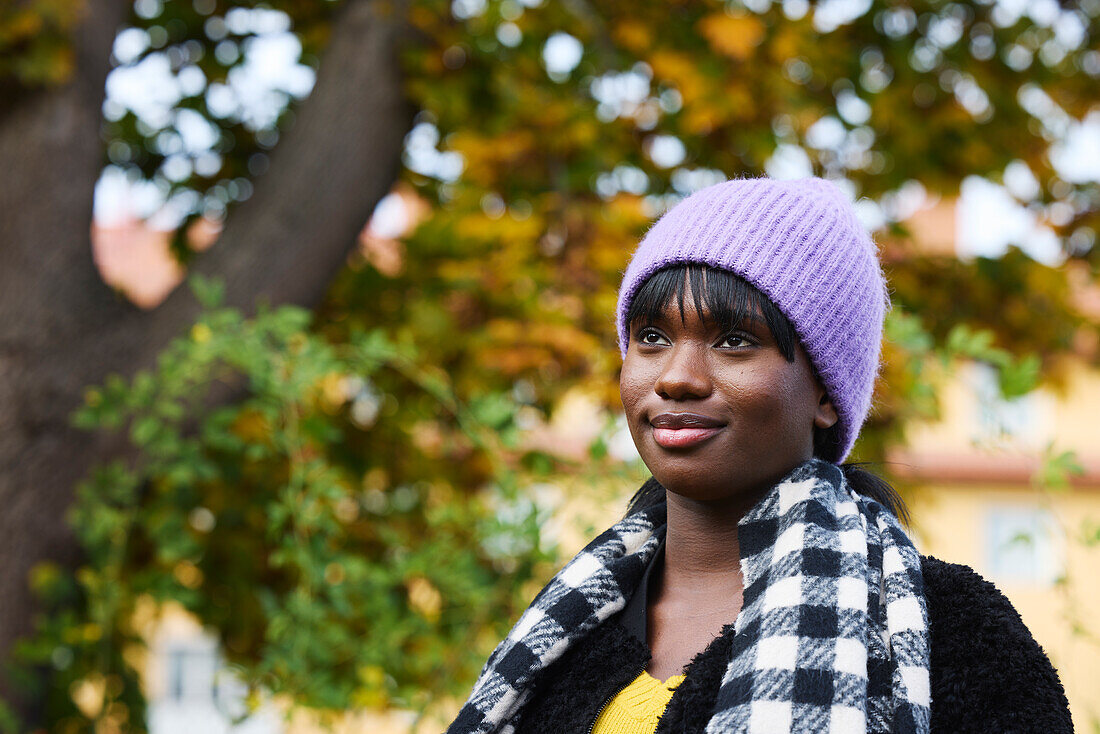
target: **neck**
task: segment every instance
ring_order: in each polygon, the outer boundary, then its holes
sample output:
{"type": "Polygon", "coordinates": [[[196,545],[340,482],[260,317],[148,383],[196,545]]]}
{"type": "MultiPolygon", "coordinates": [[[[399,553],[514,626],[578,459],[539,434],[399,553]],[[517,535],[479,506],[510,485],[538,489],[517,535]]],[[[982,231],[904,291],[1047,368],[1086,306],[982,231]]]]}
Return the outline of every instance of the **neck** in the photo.
{"type": "Polygon", "coordinates": [[[701,590],[711,585],[726,585],[733,583],[740,588],[740,557],[738,539],[738,522],[760,497],[755,496],[745,499],[716,502],[699,502],[668,491],[667,496],[667,531],[665,549],[664,583],[666,588],[685,588],[701,590]]]}

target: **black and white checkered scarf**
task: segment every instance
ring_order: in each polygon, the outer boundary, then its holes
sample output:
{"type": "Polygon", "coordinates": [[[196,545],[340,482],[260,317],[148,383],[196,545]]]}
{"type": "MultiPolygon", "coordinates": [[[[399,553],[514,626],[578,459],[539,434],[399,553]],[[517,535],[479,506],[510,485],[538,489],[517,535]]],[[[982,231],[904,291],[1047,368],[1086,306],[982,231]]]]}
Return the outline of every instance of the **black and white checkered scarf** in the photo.
{"type": "MultiPolygon", "coordinates": [[[[928,625],[919,554],[895,518],[880,505],[851,491],[838,467],[813,459],[780,482],[740,521],[738,534],[744,583],[743,607],[736,620],[734,645],[706,732],[928,732],[930,715],[928,625]]],[[[664,504],[631,514],[599,536],[561,570],[537,596],[505,640],[493,652],[448,734],[511,733],[538,674],[587,633],[624,607],[664,535],[664,504]]]]}

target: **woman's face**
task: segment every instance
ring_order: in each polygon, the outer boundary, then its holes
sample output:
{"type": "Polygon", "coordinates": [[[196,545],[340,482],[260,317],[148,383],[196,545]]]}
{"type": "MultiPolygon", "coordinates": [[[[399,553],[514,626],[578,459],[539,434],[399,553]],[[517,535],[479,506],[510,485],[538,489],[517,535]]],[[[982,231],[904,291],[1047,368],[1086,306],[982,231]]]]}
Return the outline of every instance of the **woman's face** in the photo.
{"type": "Polygon", "coordinates": [[[656,323],[631,323],[630,339],[620,378],[621,396],[632,437],[646,466],[668,491],[698,501],[739,500],[751,502],[813,454],[813,429],[830,427],[838,417],[814,377],[804,350],[797,345],[794,362],[787,362],[763,319],[747,320],[731,333],[696,311],[688,291],[683,319],[677,302],[669,303],[656,323]]]}

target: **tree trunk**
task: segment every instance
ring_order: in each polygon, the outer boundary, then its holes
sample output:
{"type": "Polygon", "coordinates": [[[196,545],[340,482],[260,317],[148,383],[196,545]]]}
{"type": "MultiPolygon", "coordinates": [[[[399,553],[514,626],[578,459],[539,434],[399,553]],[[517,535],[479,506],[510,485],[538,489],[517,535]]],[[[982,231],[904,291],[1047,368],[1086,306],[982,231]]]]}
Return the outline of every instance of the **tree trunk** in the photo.
{"type": "MultiPolygon", "coordinates": [[[[103,284],[91,260],[90,230],[94,185],[103,163],[102,142],[98,134],[104,83],[113,36],[125,18],[128,3],[116,2],[89,13],[75,38],[78,72],[68,85],[26,98],[0,120],[0,300],[0,534],[0,659],[5,658],[14,639],[30,630],[34,606],[27,587],[28,571],[44,559],[73,563],[78,555],[64,518],[76,482],[112,449],[111,442],[72,430],[67,419],[81,401],[83,389],[115,372],[126,374],[151,365],[162,347],[194,320],[199,308],[186,288],[178,289],[154,312],[139,311],[103,284]]],[[[193,270],[225,280],[228,304],[249,309],[256,300],[315,306],[341,266],[378,200],[388,191],[398,172],[403,138],[411,124],[412,110],[403,97],[396,51],[404,32],[397,10],[379,0],[348,0],[336,18],[314,90],[273,154],[270,172],[256,180],[254,197],[232,211],[219,242],[199,259],[193,270]]]]}

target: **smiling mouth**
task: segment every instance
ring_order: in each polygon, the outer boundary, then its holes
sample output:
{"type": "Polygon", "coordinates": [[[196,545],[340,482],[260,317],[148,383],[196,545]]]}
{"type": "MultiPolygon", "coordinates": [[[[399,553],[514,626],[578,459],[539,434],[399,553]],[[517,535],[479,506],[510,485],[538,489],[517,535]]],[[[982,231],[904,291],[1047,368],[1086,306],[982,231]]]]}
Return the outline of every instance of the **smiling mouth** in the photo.
{"type": "Polygon", "coordinates": [[[685,448],[692,447],[712,438],[724,427],[724,423],[708,416],[690,413],[665,413],[655,417],[650,421],[655,442],[665,448],[685,448]]]}

